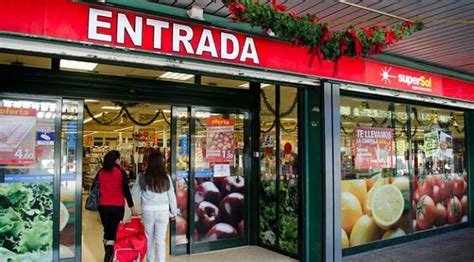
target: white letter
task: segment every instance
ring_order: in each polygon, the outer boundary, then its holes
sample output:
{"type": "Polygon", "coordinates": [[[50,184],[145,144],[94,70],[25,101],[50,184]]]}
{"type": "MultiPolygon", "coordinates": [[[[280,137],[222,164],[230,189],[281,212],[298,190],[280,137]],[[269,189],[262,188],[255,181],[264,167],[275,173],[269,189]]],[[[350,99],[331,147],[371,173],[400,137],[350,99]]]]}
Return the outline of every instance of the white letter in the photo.
{"type": "Polygon", "coordinates": [[[99,15],[100,16],[110,18],[112,17],[112,12],[108,11],[91,8],[90,7],[89,12],[88,38],[90,39],[111,42],[112,40],[112,36],[99,33],[97,29],[100,27],[101,28],[106,28],[110,30],[111,26],[110,22],[103,22],[98,20],[99,15]]]}
{"type": "Polygon", "coordinates": [[[243,48],[241,56],[240,61],[245,62],[248,58],[252,59],[255,64],[259,64],[259,60],[255,45],[253,38],[247,37],[246,37],[243,48]]]}
{"type": "Polygon", "coordinates": [[[214,40],[213,39],[212,32],[208,29],[203,29],[203,31],[200,39],[198,45],[196,52],[197,55],[202,55],[204,51],[205,52],[209,52],[210,53],[212,57],[218,57],[218,56],[214,40]]]}
{"type": "Polygon", "coordinates": [[[187,53],[192,54],[194,54],[194,52],[190,42],[193,36],[193,32],[191,27],[184,25],[174,23],[173,26],[173,48],[172,48],[174,52],[180,52],[180,43],[182,42],[185,48],[187,53]],[[181,35],[181,31],[185,31],[185,35],[181,35]]]}
{"type": "Polygon", "coordinates": [[[238,40],[236,36],[232,34],[222,32],[221,35],[221,57],[224,59],[228,59],[232,60],[237,58],[239,53],[239,44],[238,40]],[[227,45],[229,39],[232,43],[232,53],[228,53],[229,49],[227,45]]]}
{"type": "Polygon", "coordinates": [[[131,39],[134,45],[139,46],[143,45],[142,44],[142,18],[137,16],[135,18],[135,29],[133,28],[128,19],[126,15],[124,14],[119,13],[118,15],[117,26],[117,42],[122,44],[125,43],[125,32],[126,30],[131,39]]]}
{"type": "Polygon", "coordinates": [[[153,19],[147,19],[146,22],[146,24],[153,27],[154,29],[154,36],[153,47],[156,49],[161,49],[161,35],[162,29],[167,29],[169,28],[169,24],[168,22],[160,21],[153,19]]]}

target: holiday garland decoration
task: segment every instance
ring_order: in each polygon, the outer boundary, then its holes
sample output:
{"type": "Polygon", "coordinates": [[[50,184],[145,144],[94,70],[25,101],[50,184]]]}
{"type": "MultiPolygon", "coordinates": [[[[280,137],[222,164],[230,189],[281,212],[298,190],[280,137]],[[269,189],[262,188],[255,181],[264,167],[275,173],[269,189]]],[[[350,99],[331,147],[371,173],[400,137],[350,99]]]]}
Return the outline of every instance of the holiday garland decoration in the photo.
{"type": "MultiPolygon", "coordinates": [[[[136,125],[141,126],[147,126],[151,124],[161,115],[169,127],[172,123],[167,119],[165,114],[162,110],[158,110],[154,116],[149,120],[145,122],[140,122],[137,120],[133,118],[126,105],[120,104],[116,105],[121,107],[120,111],[114,116],[108,120],[104,119],[102,120],[94,116],[89,107],[85,104],[84,107],[87,113],[97,124],[104,125],[109,125],[111,124],[120,118],[125,113],[130,120],[136,125]]],[[[104,118],[103,115],[102,118],[104,118]]]]}
{"type": "Polygon", "coordinates": [[[419,21],[414,22],[406,21],[397,24],[391,27],[379,26],[372,26],[368,28],[363,28],[357,29],[352,26],[344,30],[338,31],[330,31],[328,23],[321,22],[315,14],[298,15],[294,10],[288,13],[284,12],[288,7],[273,0],[268,4],[262,4],[257,1],[247,0],[223,0],[224,4],[232,15],[232,21],[246,22],[255,27],[260,26],[268,33],[291,43],[296,46],[308,47],[308,53],[311,57],[309,66],[312,66],[315,57],[317,57],[321,67],[323,59],[335,62],[335,73],[337,70],[337,62],[342,56],[353,57],[359,57],[377,54],[381,53],[385,48],[394,44],[403,38],[423,29],[425,25],[419,21]]]}

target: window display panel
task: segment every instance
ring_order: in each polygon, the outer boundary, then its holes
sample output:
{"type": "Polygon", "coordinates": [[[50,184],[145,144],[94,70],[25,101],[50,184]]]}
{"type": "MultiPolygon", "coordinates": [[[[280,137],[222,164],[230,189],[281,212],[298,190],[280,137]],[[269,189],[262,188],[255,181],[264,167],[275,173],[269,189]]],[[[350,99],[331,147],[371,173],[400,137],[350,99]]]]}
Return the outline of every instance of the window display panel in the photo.
{"type": "Polygon", "coordinates": [[[299,168],[298,163],[298,121],[297,98],[298,90],[295,88],[281,86],[280,91],[280,170],[279,191],[278,195],[280,199],[279,202],[279,229],[280,235],[278,243],[281,249],[291,254],[298,255],[298,172],[299,168]]]}
{"type": "Polygon", "coordinates": [[[193,135],[194,159],[195,193],[194,197],[195,201],[195,231],[194,238],[196,242],[207,242],[244,236],[245,224],[244,220],[246,211],[245,198],[244,158],[243,154],[244,146],[244,122],[245,116],[241,114],[221,114],[204,111],[196,111],[194,115],[195,121],[195,131],[193,135]]]}
{"type": "Polygon", "coordinates": [[[341,187],[342,248],[346,248],[386,239],[398,237],[410,233],[410,214],[411,210],[410,191],[410,181],[408,165],[408,139],[406,127],[408,119],[405,105],[354,98],[341,97],[341,172],[342,176],[341,187]]]}
{"type": "Polygon", "coordinates": [[[464,113],[455,111],[413,106],[411,111],[412,117],[411,123],[413,136],[412,144],[414,152],[414,196],[413,205],[416,210],[414,216],[413,227],[416,232],[468,221],[468,209],[466,159],[464,123],[464,113]]]}
{"type": "Polygon", "coordinates": [[[2,260],[21,261],[52,261],[53,227],[53,181],[55,164],[54,159],[54,144],[56,109],[56,102],[42,102],[25,100],[1,99],[0,104],[0,256],[2,260]]]}
{"type": "Polygon", "coordinates": [[[190,119],[188,109],[187,107],[173,107],[173,118],[176,122],[176,136],[177,142],[176,151],[172,153],[176,155],[176,184],[175,186],[176,190],[177,206],[180,212],[177,216],[175,226],[176,224],[176,245],[185,244],[189,242],[187,235],[189,225],[188,224],[189,211],[188,208],[188,198],[189,190],[188,192],[189,178],[189,162],[190,142],[189,123],[190,119]]]}
{"type": "Polygon", "coordinates": [[[397,237],[416,232],[468,221],[468,207],[465,137],[464,130],[464,112],[457,111],[345,97],[341,97],[341,169],[342,178],[341,185],[342,247],[346,248],[381,240],[397,237]]]}
{"type": "Polygon", "coordinates": [[[276,211],[277,192],[276,191],[276,145],[277,141],[276,136],[276,115],[275,110],[276,106],[275,99],[276,90],[274,85],[270,85],[262,84],[261,89],[260,129],[260,165],[259,210],[259,240],[264,244],[270,246],[276,245],[277,222],[276,211]]]}
{"type": "Polygon", "coordinates": [[[77,140],[79,135],[83,135],[78,131],[78,113],[79,107],[78,102],[65,100],[63,103],[62,112],[61,153],[61,171],[60,204],[60,224],[59,228],[60,232],[60,258],[73,258],[75,255],[75,233],[77,225],[76,219],[78,216],[76,209],[78,199],[76,199],[76,178],[79,173],[77,160],[77,140]]]}

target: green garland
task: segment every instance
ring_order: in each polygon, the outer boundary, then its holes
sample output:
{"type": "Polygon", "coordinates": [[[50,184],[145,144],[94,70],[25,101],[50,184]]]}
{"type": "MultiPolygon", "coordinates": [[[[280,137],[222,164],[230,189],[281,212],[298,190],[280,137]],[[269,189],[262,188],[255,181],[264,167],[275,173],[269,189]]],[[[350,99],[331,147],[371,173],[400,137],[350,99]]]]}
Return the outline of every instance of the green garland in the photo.
{"type": "Polygon", "coordinates": [[[165,121],[168,125],[169,126],[171,126],[171,122],[167,119],[163,111],[162,110],[158,110],[155,115],[149,121],[145,122],[140,122],[133,118],[133,117],[126,106],[122,105],[120,110],[115,116],[108,120],[101,120],[98,118],[94,117],[94,115],[86,104],[84,104],[84,107],[88,115],[97,123],[101,125],[109,125],[116,121],[120,117],[125,113],[130,120],[136,125],[141,126],[147,126],[151,124],[161,115],[165,121]]]}
{"type": "MultiPolygon", "coordinates": [[[[263,90],[260,91],[266,108],[275,116],[276,116],[276,111],[271,105],[268,99],[268,98],[263,90]]],[[[280,117],[285,117],[289,115],[293,112],[297,105],[297,97],[296,95],[291,105],[287,111],[280,114],[280,117]]]]}
{"type": "Polygon", "coordinates": [[[423,22],[416,22],[406,21],[395,25],[391,27],[379,26],[374,26],[367,28],[356,29],[352,26],[344,30],[338,31],[330,31],[328,23],[321,23],[314,13],[300,16],[293,11],[286,13],[287,6],[281,4],[277,4],[275,0],[271,0],[271,4],[262,4],[257,1],[247,0],[223,0],[224,4],[232,15],[232,20],[249,23],[252,27],[261,27],[269,33],[273,33],[277,37],[292,44],[309,48],[308,54],[311,56],[310,65],[311,66],[316,55],[320,64],[322,59],[333,61],[337,62],[339,58],[343,56],[352,57],[359,57],[381,53],[387,47],[392,45],[402,39],[424,28],[423,22]]]}

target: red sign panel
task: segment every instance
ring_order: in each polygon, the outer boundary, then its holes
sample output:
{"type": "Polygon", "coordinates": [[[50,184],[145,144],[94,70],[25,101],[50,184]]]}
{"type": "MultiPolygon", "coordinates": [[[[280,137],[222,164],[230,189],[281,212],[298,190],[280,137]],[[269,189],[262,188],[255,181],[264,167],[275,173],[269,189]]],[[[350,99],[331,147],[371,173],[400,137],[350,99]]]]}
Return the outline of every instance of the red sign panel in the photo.
{"type": "Polygon", "coordinates": [[[234,158],[234,131],[235,119],[210,118],[206,118],[206,129],[207,133],[206,140],[206,161],[210,163],[226,163],[233,162],[234,158]]]}
{"type": "Polygon", "coordinates": [[[355,169],[389,168],[393,168],[393,150],[394,134],[393,129],[383,128],[366,128],[358,127],[354,129],[355,143],[355,169]]]}
{"type": "Polygon", "coordinates": [[[341,80],[380,86],[433,95],[474,101],[474,83],[461,81],[449,78],[362,59],[341,58],[336,69],[335,62],[323,61],[320,65],[316,57],[314,64],[310,65],[311,58],[307,48],[293,46],[289,43],[267,38],[251,36],[217,28],[187,23],[139,13],[73,2],[69,0],[28,0],[20,1],[0,0],[2,11],[0,18],[0,31],[11,32],[77,42],[98,44],[106,46],[148,51],[155,53],[197,58],[218,62],[222,62],[315,76],[326,78],[336,78],[341,80]]]}
{"type": "Polygon", "coordinates": [[[6,107],[0,107],[0,164],[7,165],[21,165],[34,163],[35,157],[36,113],[36,109],[29,109],[6,107]]]}

